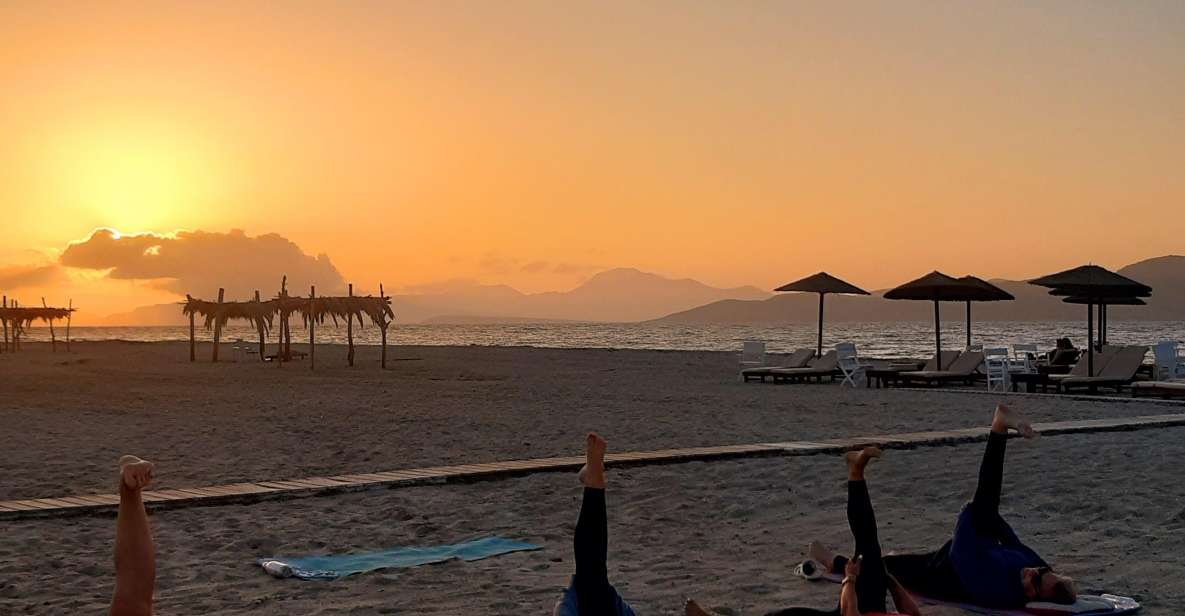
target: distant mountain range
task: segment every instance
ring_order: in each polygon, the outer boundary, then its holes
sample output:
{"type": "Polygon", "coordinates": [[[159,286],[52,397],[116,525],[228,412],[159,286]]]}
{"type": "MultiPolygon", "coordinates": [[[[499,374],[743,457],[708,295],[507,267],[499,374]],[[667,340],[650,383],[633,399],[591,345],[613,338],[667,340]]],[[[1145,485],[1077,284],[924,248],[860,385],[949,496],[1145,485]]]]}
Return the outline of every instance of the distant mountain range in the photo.
{"type": "MultiPolygon", "coordinates": [[[[731,299],[718,301],[660,318],[656,322],[686,324],[762,324],[816,321],[819,298],[814,294],[790,293],[781,294],[762,300],[731,299]]],[[[1115,320],[1185,320],[1185,256],[1172,255],[1144,260],[1117,270],[1122,274],[1151,286],[1154,290],[1145,307],[1114,306],[1109,313],[1115,320]]],[[[983,321],[1022,321],[1085,320],[1086,306],[1066,304],[1058,297],[1050,296],[1047,289],[1021,281],[994,279],[990,281],[1015,296],[1015,301],[977,303],[972,306],[973,319],[983,321]]],[[[927,320],[934,318],[931,302],[885,300],[881,289],[870,296],[829,295],[825,303],[827,320],[869,322],[888,321],[927,320]]],[[[943,319],[962,319],[965,311],[963,304],[943,303],[943,319]]]]}
{"type": "MultiPolygon", "coordinates": [[[[716,288],[691,279],[673,279],[627,267],[603,271],[570,291],[527,294],[505,285],[485,285],[458,280],[426,286],[392,297],[397,323],[480,324],[581,321],[618,322],[646,321],[687,324],[761,324],[815,321],[817,309],[816,294],[774,294],[754,287],[716,288]]],[[[1112,307],[1114,319],[1157,320],[1185,320],[1185,255],[1152,258],[1122,268],[1119,272],[1154,287],[1145,307],[1112,307]]],[[[991,281],[1014,295],[1017,301],[974,304],[973,319],[985,321],[1038,321],[1083,319],[1085,306],[1066,304],[1045,289],[1020,281],[995,279],[991,281]]],[[[828,296],[825,317],[831,321],[903,321],[932,319],[932,307],[926,302],[884,300],[879,291],[870,296],[828,296]]],[[[101,319],[97,325],[186,325],[178,303],[142,307],[101,319]]],[[[944,304],[944,318],[962,319],[963,305],[944,304]]]]}
{"type": "MultiPolygon", "coordinates": [[[[506,285],[485,285],[464,281],[454,281],[417,288],[416,292],[392,295],[396,323],[513,323],[551,321],[597,321],[620,322],[645,321],[724,299],[761,300],[773,295],[756,287],[718,288],[690,279],[673,279],[629,268],[617,268],[598,273],[574,289],[565,292],[523,293],[506,285]]],[[[111,315],[96,323],[102,325],[182,325],[188,322],[181,314],[179,304],[161,304],[141,307],[129,312],[111,315]]]]}

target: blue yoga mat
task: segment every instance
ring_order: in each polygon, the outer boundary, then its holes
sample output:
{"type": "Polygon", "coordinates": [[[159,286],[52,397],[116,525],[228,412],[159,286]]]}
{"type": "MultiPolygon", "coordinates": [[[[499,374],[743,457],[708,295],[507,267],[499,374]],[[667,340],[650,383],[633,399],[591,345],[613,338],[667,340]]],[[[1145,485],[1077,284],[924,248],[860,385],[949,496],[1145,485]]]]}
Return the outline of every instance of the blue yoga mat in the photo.
{"type": "Polygon", "coordinates": [[[332,580],[355,574],[390,568],[405,568],[457,559],[465,561],[473,561],[508,553],[541,549],[541,546],[494,536],[451,545],[420,547],[402,547],[371,553],[289,557],[281,556],[257,559],[257,563],[262,566],[268,573],[278,577],[293,577],[309,580],[332,580]]]}

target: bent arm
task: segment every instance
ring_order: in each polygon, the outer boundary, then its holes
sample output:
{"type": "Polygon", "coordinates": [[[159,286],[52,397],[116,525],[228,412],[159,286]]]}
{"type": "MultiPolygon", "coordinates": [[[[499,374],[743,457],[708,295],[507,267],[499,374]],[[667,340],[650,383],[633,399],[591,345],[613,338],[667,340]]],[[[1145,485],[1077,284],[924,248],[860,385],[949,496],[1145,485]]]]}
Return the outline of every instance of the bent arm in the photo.
{"type": "Polygon", "coordinates": [[[851,581],[842,584],[840,599],[840,608],[841,616],[861,616],[859,610],[855,579],[851,577],[851,581]]]}
{"type": "Polygon", "coordinates": [[[888,575],[888,585],[894,604],[899,612],[911,616],[921,616],[922,612],[919,606],[908,590],[904,588],[894,576],[888,575]]]}

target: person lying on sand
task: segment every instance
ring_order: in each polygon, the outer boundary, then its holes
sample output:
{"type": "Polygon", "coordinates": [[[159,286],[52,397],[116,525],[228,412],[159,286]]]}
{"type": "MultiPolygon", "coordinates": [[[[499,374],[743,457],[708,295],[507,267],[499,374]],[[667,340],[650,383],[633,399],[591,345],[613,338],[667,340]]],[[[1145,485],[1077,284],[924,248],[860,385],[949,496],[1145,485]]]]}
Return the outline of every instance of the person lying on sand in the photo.
{"type": "MultiPolygon", "coordinates": [[[[1035,551],[1023,544],[1011,527],[999,514],[1004,461],[1008,429],[1015,429],[1028,439],[1036,435],[1032,427],[1007,406],[998,404],[995,411],[974,497],[963,509],[957,519],[953,538],[936,551],[923,554],[888,555],[884,558],[886,569],[912,591],[946,600],[968,602],[991,608],[1020,608],[1030,601],[1038,600],[1066,604],[1076,602],[1076,591],[1073,579],[1057,574],[1035,551]]],[[[811,558],[832,567],[832,572],[837,573],[845,568],[846,558],[833,556],[822,544],[812,543],[809,549],[811,558]]]]}
{"type": "Polygon", "coordinates": [[[142,501],[141,493],[153,480],[153,464],[133,456],[123,456],[119,462],[119,491],[120,501],[118,510],[115,549],[116,583],[110,610],[111,616],[151,616],[153,612],[153,601],[155,577],[155,551],[147,514],[142,501]]]}
{"type": "MultiPolygon", "coordinates": [[[[855,542],[855,558],[844,561],[843,569],[846,575],[841,585],[839,606],[832,610],[795,607],[773,612],[767,616],[852,616],[885,614],[886,610],[886,593],[891,594],[896,607],[901,613],[920,616],[921,610],[908,591],[887,572],[882,559],[877,526],[865,478],[865,470],[868,462],[883,455],[878,448],[869,447],[859,452],[848,452],[846,456],[848,479],[848,495],[847,516],[855,542]]],[[[693,600],[688,600],[685,606],[685,616],[713,616],[693,600]]]]}
{"type": "Polygon", "coordinates": [[[582,504],[574,534],[575,571],[571,583],[555,606],[553,616],[635,616],[633,609],[624,601],[609,582],[607,572],[607,553],[608,537],[605,489],[606,485],[604,458],[607,447],[607,441],[594,433],[588,433],[586,445],[586,463],[579,473],[579,480],[584,486],[582,504]]]}

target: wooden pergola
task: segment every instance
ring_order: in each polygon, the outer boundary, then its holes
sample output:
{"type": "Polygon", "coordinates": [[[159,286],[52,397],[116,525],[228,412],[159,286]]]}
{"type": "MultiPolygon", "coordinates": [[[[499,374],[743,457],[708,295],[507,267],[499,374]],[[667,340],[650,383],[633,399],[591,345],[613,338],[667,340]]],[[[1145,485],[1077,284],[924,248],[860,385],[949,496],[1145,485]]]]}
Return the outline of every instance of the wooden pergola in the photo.
{"type": "Polygon", "coordinates": [[[56,353],[56,332],[54,326],[54,320],[66,320],[66,350],[70,351],[70,326],[74,310],[71,299],[67,307],[49,307],[42,297],[42,307],[22,307],[16,299],[11,300],[4,295],[0,307],[0,324],[3,330],[3,344],[0,348],[0,352],[14,352],[20,349],[21,341],[27,328],[39,320],[48,324],[51,336],[52,351],[56,353]]]}
{"type": "Polygon", "coordinates": [[[213,330],[213,344],[212,361],[217,362],[222,329],[232,319],[250,321],[255,327],[259,336],[259,355],[262,362],[268,359],[265,353],[266,335],[273,327],[275,319],[279,318],[278,347],[274,358],[281,366],[292,359],[290,321],[293,314],[298,314],[309,333],[309,348],[310,369],[315,368],[315,328],[329,318],[338,326],[342,320],[347,323],[348,365],[353,366],[355,357],[353,334],[355,321],[362,328],[365,317],[380,328],[382,340],[381,368],[386,368],[387,348],[387,330],[394,317],[390,297],[386,296],[381,283],[379,297],[353,295],[353,284],[348,285],[348,296],[317,296],[315,287],[310,287],[309,297],[289,296],[285,275],[280,291],[275,298],[264,301],[257,290],[252,301],[225,301],[224,289],[219,289],[218,301],[214,302],[197,299],[187,295],[182,310],[190,319],[190,361],[196,361],[195,317],[202,316],[206,330],[213,330]]]}

